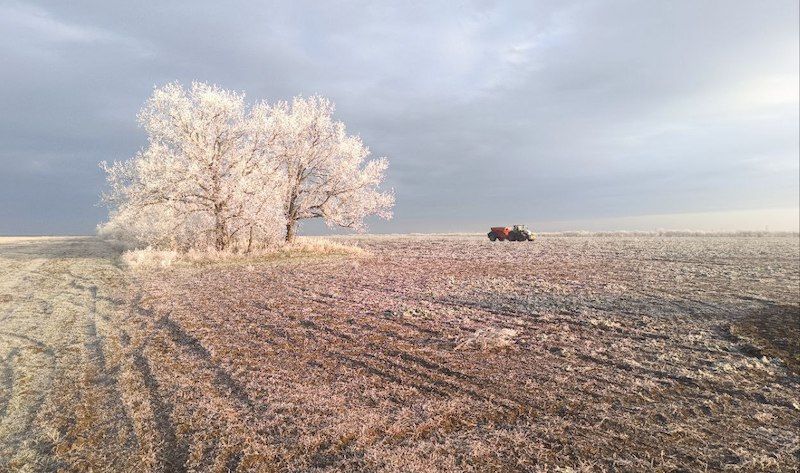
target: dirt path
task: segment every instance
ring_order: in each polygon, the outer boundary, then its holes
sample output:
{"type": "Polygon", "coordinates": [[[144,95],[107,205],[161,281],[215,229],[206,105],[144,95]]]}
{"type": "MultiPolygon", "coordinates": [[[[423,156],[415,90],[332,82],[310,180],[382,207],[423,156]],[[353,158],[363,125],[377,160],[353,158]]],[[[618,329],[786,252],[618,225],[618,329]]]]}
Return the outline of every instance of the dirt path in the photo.
{"type": "Polygon", "coordinates": [[[113,265],[113,252],[105,244],[90,238],[58,238],[16,239],[4,238],[0,240],[0,470],[38,471],[62,468],[73,469],[130,469],[138,463],[130,455],[138,453],[136,435],[118,386],[122,357],[116,348],[118,336],[114,321],[119,320],[120,305],[110,298],[109,292],[124,284],[121,271],[113,265]],[[114,444],[119,448],[104,448],[114,444]]]}

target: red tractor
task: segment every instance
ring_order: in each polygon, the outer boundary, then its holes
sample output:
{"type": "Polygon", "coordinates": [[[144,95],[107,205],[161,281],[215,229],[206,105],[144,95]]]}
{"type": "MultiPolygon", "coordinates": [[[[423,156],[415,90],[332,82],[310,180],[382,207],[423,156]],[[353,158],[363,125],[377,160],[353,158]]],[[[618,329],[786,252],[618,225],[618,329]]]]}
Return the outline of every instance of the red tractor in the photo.
{"type": "Polygon", "coordinates": [[[491,227],[491,231],[487,234],[488,238],[492,241],[500,240],[501,241],[507,240],[512,241],[534,241],[535,235],[527,229],[525,225],[515,225],[512,227],[491,227]]]}

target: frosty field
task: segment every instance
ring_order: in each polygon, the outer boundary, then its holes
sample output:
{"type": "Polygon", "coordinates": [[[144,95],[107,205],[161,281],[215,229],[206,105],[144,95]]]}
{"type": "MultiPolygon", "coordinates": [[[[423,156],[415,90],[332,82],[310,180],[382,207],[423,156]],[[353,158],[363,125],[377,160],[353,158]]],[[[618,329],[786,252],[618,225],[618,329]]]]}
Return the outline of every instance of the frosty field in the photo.
{"type": "Polygon", "coordinates": [[[162,270],[127,270],[112,247],[95,238],[0,239],[0,471],[556,471],[559,467],[590,471],[796,471],[800,466],[800,245],[796,237],[543,237],[532,243],[490,241],[478,236],[351,237],[340,241],[365,248],[365,254],[266,258],[247,263],[173,266],[162,270]]]}

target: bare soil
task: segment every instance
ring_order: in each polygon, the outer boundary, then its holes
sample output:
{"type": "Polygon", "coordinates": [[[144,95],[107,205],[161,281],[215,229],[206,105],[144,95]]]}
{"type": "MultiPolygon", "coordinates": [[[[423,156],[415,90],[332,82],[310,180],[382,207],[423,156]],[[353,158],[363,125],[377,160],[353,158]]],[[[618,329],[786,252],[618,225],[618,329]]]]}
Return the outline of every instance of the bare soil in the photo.
{"type": "Polygon", "coordinates": [[[185,267],[149,272],[120,269],[116,253],[96,239],[0,240],[0,469],[14,471],[458,471],[797,471],[800,467],[798,339],[800,320],[800,245],[797,238],[655,237],[546,237],[533,242],[491,243],[481,237],[435,237],[353,238],[370,255],[289,258],[252,264],[185,267]]]}

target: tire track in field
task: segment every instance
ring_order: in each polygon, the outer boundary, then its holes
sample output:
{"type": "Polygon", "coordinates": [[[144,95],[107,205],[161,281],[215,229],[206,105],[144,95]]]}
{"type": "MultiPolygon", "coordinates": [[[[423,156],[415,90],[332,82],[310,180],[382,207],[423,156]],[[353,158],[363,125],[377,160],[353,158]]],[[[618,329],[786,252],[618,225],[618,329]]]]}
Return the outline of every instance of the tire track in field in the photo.
{"type": "Polygon", "coordinates": [[[188,456],[188,448],[179,439],[173,421],[173,410],[171,405],[163,399],[160,393],[160,387],[153,374],[149,363],[141,353],[137,352],[132,355],[132,365],[141,376],[141,380],[145,387],[148,398],[152,406],[152,420],[155,425],[157,435],[161,437],[162,444],[158,450],[159,460],[159,470],[166,472],[183,472],[187,470],[185,466],[188,456]]]}
{"type": "MultiPolygon", "coordinates": [[[[484,404],[475,414],[476,419],[495,422],[505,419],[511,421],[527,408],[524,402],[506,399],[497,393],[483,393],[480,380],[475,379],[476,385],[470,386],[473,377],[420,355],[390,348],[390,353],[383,353],[387,348],[371,342],[362,350],[337,350],[337,342],[354,343],[362,337],[357,326],[334,326],[295,316],[291,307],[278,309],[282,319],[292,322],[281,329],[265,323],[271,333],[287,340],[293,339],[290,334],[299,334],[301,339],[311,337],[318,340],[324,339],[335,343],[325,346],[325,356],[318,368],[330,367],[340,364],[402,386],[412,386],[424,395],[432,395],[444,399],[464,398],[484,404]]],[[[221,377],[211,356],[200,340],[193,336],[168,314],[163,316],[161,311],[141,308],[141,316],[152,324],[148,331],[167,335],[168,345],[152,340],[158,345],[159,357],[166,357],[177,360],[170,350],[178,350],[198,360],[199,365],[186,365],[184,361],[178,361],[185,366],[190,366],[195,378],[204,379],[203,371],[211,372],[215,388],[226,393],[230,402],[237,402],[238,409],[249,410],[250,400],[241,398],[239,386],[231,385],[227,372],[221,377]]],[[[261,430],[261,435],[281,434],[267,429],[261,430]]],[[[268,306],[256,304],[260,310],[271,310],[268,306]]],[[[160,299],[176,297],[162,294],[160,299]]],[[[141,296],[136,296],[134,300],[141,303],[141,296]]],[[[232,307],[225,310],[237,310],[232,307]]],[[[268,406],[258,406],[264,409],[268,406]]]]}
{"type": "Polygon", "coordinates": [[[116,361],[108,358],[107,337],[115,331],[108,313],[117,309],[114,304],[99,310],[100,286],[109,277],[117,277],[118,271],[108,272],[108,247],[97,239],[82,239],[36,240],[27,245],[0,245],[0,266],[9,265],[15,268],[11,277],[3,276],[0,292],[9,291],[15,293],[0,322],[0,390],[0,469],[41,471],[60,470],[134,470],[139,463],[135,458],[138,452],[132,424],[121,401],[121,394],[116,377],[116,361]]]}
{"type": "Polygon", "coordinates": [[[156,378],[146,352],[148,346],[149,336],[138,342],[127,332],[137,326],[138,319],[144,310],[140,307],[141,295],[137,293],[133,300],[127,302],[125,314],[118,321],[127,328],[118,328],[116,339],[122,353],[120,364],[120,378],[124,383],[125,388],[121,396],[121,401],[132,424],[141,452],[142,462],[150,472],[184,472],[189,454],[188,447],[179,437],[174,420],[174,410],[172,405],[163,394],[163,388],[156,378]]]}
{"type": "MultiPolygon", "coordinates": [[[[37,281],[29,277],[31,273],[23,269],[18,272],[16,280],[4,281],[17,294],[15,305],[1,322],[0,329],[0,353],[7,352],[5,359],[4,406],[0,422],[0,468],[18,461],[31,454],[36,455],[35,446],[30,444],[30,433],[38,430],[35,424],[36,415],[46,400],[46,395],[52,383],[57,367],[57,360],[54,349],[51,345],[40,340],[41,334],[31,331],[28,314],[22,312],[21,308],[35,307],[38,299],[37,288],[37,281]],[[20,328],[15,322],[21,319],[25,324],[20,328]]],[[[38,271],[44,263],[37,261],[28,265],[31,272],[38,271]]]]}
{"type": "Polygon", "coordinates": [[[191,335],[187,332],[167,314],[159,318],[156,323],[156,327],[166,332],[171,340],[178,346],[184,349],[200,360],[206,369],[213,373],[214,384],[219,388],[220,393],[225,394],[228,398],[246,406],[251,410],[257,409],[254,403],[247,394],[245,388],[234,379],[227,370],[214,362],[211,354],[203,345],[200,340],[191,335]]]}
{"type": "MultiPolygon", "coordinates": [[[[244,420],[247,416],[263,418],[270,416],[267,405],[257,405],[249,396],[246,389],[222,366],[214,361],[213,356],[198,338],[191,334],[168,314],[161,314],[153,309],[142,307],[142,293],[136,293],[130,304],[127,325],[138,334],[146,334],[146,338],[136,347],[131,346],[133,337],[125,330],[120,335],[120,341],[129,353],[125,356],[131,360],[129,372],[133,374],[141,385],[150,406],[149,410],[136,416],[141,419],[137,431],[154,433],[156,439],[149,448],[154,454],[158,471],[186,471],[191,449],[198,448],[206,452],[201,454],[205,459],[210,453],[216,462],[235,469],[242,458],[242,453],[229,445],[216,453],[206,450],[207,445],[192,445],[192,428],[186,424],[187,419],[180,418],[173,408],[169,395],[164,394],[166,390],[176,389],[180,392],[180,384],[167,386],[160,385],[153,362],[165,358],[178,360],[180,356],[188,356],[191,361],[191,372],[193,378],[205,378],[204,373],[208,373],[213,393],[205,393],[200,396],[211,395],[215,403],[223,402],[231,407],[221,408],[241,412],[244,420]]],[[[184,404],[180,416],[185,415],[185,410],[193,408],[184,404]]]]}
{"type": "MultiPolygon", "coordinates": [[[[379,376],[387,371],[403,371],[423,382],[423,386],[418,386],[421,390],[443,395],[455,393],[459,390],[439,390],[449,384],[436,379],[436,373],[426,370],[418,371],[371,354],[372,365],[361,360],[358,365],[371,374],[379,376]],[[429,386],[424,386],[425,382],[439,388],[431,390],[429,386]]],[[[546,323],[565,323],[582,328],[586,328],[587,322],[562,317],[555,320],[543,321],[531,318],[529,313],[517,313],[494,309],[486,309],[485,304],[474,304],[467,301],[435,299],[428,301],[438,305],[458,307],[462,306],[473,307],[486,312],[504,317],[526,317],[530,325],[546,323]]],[[[604,367],[618,370],[637,371],[657,382],[688,384],[694,386],[694,380],[656,370],[649,370],[645,367],[637,368],[622,363],[602,362],[596,358],[588,357],[583,360],[599,363],[604,367]]],[[[328,308],[325,298],[374,310],[363,298],[346,298],[313,290],[300,288],[300,298],[328,308]]],[[[601,375],[589,375],[574,373],[572,378],[585,382],[598,381],[606,391],[615,393],[624,398],[631,394],[614,386],[614,371],[605,371],[601,375]]],[[[507,395],[515,390],[508,386],[493,386],[490,391],[495,402],[504,399],[520,406],[534,406],[538,404],[536,399],[507,395]]],[[[638,330],[629,327],[627,331],[613,330],[614,332],[627,337],[636,337],[640,335],[645,338],[649,335],[659,339],[676,341],[666,336],[644,332],[640,334],[638,330]]],[[[367,286],[359,288],[363,292],[388,292],[399,295],[405,300],[411,297],[393,287],[379,288],[367,286]]],[[[569,390],[591,398],[599,397],[592,390],[580,387],[576,384],[569,390]]],[[[486,380],[465,380],[457,375],[456,377],[483,390],[494,384],[486,380]]],[[[391,351],[384,345],[374,345],[369,348],[375,353],[391,351]]],[[[532,372],[528,375],[542,385],[553,382],[542,378],[532,372]]],[[[431,365],[426,367],[435,371],[448,370],[446,366],[427,362],[431,365]]],[[[357,339],[362,332],[348,332],[346,340],[357,339]]],[[[402,382],[402,378],[382,376],[389,381],[402,382]]],[[[404,352],[401,354],[395,351],[391,356],[414,356],[404,352]]],[[[479,401],[480,397],[473,391],[471,397],[479,401]]],[[[426,359],[417,357],[417,362],[426,363],[426,359]]],[[[341,360],[354,365],[351,358],[341,360]]],[[[330,328],[326,327],[326,333],[333,333],[330,328]]],[[[390,320],[399,324],[405,321],[390,320]]],[[[412,323],[412,329],[420,327],[412,323]]],[[[502,404],[511,410],[510,405],[502,404]]]]}
{"type": "Polygon", "coordinates": [[[140,306],[141,300],[140,294],[134,300],[133,309],[138,312],[140,317],[148,323],[150,328],[157,332],[162,333],[178,348],[201,362],[201,369],[209,371],[213,375],[214,385],[222,396],[237,404],[241,404],[254,412],[258,409],[255,403],[248,395],[245,388],[222,366],[213,360],[213,356],[198,338],[192,335],[177,322],[171,318],[169,314],[159,315],[154,311],[140,306]]]}
{"type": "Polygon", "coordinates": [[[14,383],[14,359],[19,352],[19,348],[16,347],[11,349],[9,353],[0,361],[0,419],[4,418],[6,415],[11,396],[14,383]]]}
{"type": "MultiPolygon", "coordinates": [[[[364,346],[362,353],[344,355],[340,353],[336,354],[339,360],[351,365],[359,366],[368,372],[399,384],[409,384],[407,380],[388,373],[401,371],[416,381],[414,386],[424,392],[436,393],[444,397],[455,395],[466,396],[480,402],[491,402],[512,410],[528,404],[529,400],[509,396],[507,390],[490,389],[490,394],[482,393],[492,384],[487,381],[455,370],[443,364],[403,350],[394,348],[386,344],[379,344],[366,340],[363,331],[355,330],[353,326],[347,327],[332,327],[328,324],[323,325],[307,319],[300,319],[299,324],[309,330],[349,343],[358,343],[364,346]],[[366,359],[356,359],[356,355],[366,359]],[[398,359],[405,363],[398,363],[398,359]]],[[[328,305],[307,297],[308,290],[301,290],[301,298],[327,307],[328,305]]]]}

